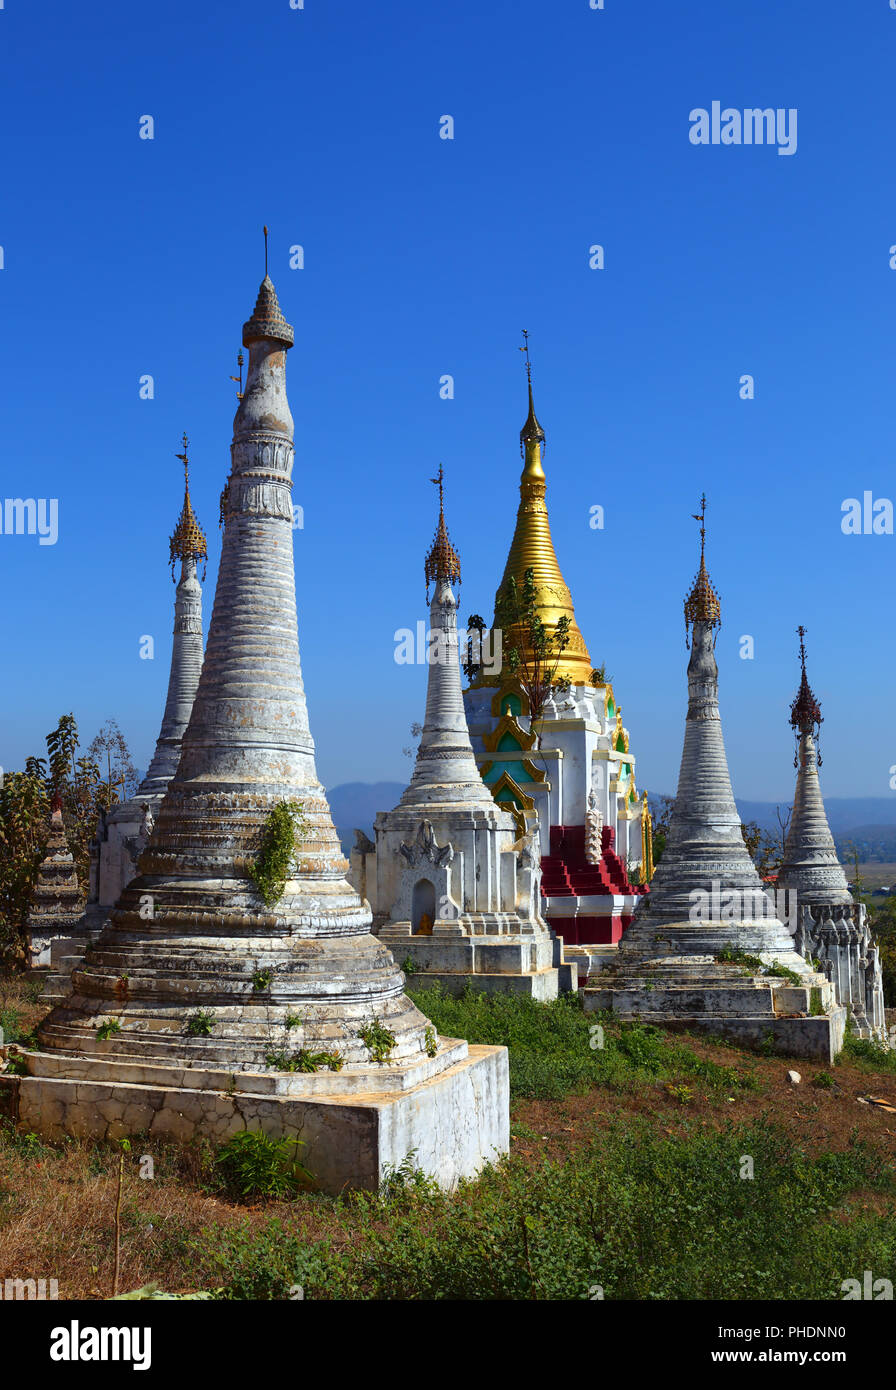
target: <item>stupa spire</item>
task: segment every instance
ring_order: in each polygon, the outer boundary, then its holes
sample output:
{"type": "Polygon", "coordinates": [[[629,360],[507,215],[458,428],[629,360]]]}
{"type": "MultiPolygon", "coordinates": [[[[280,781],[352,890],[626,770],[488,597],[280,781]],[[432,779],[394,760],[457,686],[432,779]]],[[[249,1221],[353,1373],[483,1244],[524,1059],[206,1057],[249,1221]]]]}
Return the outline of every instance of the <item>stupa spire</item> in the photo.
{"type": "Polygon", "coordinates": [[[686,727],[677,792],[663,855],[619,947],[618,955],[584,992],[585,1010],[606,1008],[641,1021],[706,1030],[759,1045],[770,1036],[782,1052],[832,1059],[842,1045],[845,1011],[836,1001],[833,986],[796,950],[794,939],[770,901],[746,848],[731,786],[720,720],[714,633],[721,619],[720,606],[705,568],[705,498],[701,505],[701,560],[697,578],[685,604],[685,618],[691,630],[686,727]]]}
{"type": "Polygon", "coordinates": [[[461,572],[460,559],[449,538],[444,515],[444,476],[443,467],[440,463],[438,477],[430,480],[439,488],[439,518],[433,543],[426,556],[424,569],[428,596],[429,585],[445,582],[450,586],[461,582],[461,572]]]}
{"type": "Polygon", "coordinates": [[[243,328],[249,359],[245,389],[234,420],[230,475],[222,497],[223,540],[207,650],[177,772],[169,785],[135,878],[122,893],[105,929],[72,977],[73,993],[40,1025],[42,1055],[29,1054],[30,1076],[20,1078],[20,1118],[37,1132],[116,1135],[147,1130],[160,1137],[261,1132],[295,1141],[295,1152],[321,1188],[338,1192],[348,1184],[378,1190],[387,1169],[416,1151],[420,1165],[449,1187],[509,1148],[506,1051],[441,1038],[403,991],[404,975],[389,950],[371,934],[371,907],[353,890],[316,766],[300,664],[293,551],[293,423],[286,392],[286,352],[294,339],[266,275],[253,316],[243,328]],[[49,1098],[47,1075],[77,1078],[54,1109],[49,1098]],[[98,1032],[101,1018],[116,1027],[98,1032]]]}
{"type": "MultiPolygon", "coordinates": [[[[592,666],[586,645],[576,621],[571,594],[560,569],[553,546],[546,503],[546,477],[543,465],[546,438],[535,412],[527,330],[523,330],[525,362],[527,376],[529,411],[520,433],[521,451],[524,462],[520,483],[520,502],[515,530],[498,594],[502,593],[512,577],[522,587],[526,571],[533,568],[538,614],[551,634],[564,615],[570,620],[569,642],[563,653],[557,671],[557,678],[567,676],[574,685],[589,683],[592,666]]],[[[503,636],[505,650],[513,646],[525,653],[528,643],[528,634],[515,629],[503,636]]]]}
{"type": "Polygon", "coordinates": [[[203,663],[202,610],[202,591],[197,572],[199,559],[203,560],[203,580],[207,561],[207,541],[192,509],[189,485],[189,441],[185,432],[182,438],[183,452],[175,454],[183,462],[185,485],[184,502],[178,522],[169,542],[169,556],[173,579],[175,566],[180,561],[180,576],[176,589],[171,663],[165,708],[153,758],[145,776],[137,790],[134,799],[162,797],[177,768],[183,736],[189,721],[203,663]]]}
{"type": "Polygon", "coordinates": [[[430,643],[428,653],[429,667],[425,718],[412,778],[401,799],[400,806],[421,805],[431,806],[437,802],[493,804],[491,793],[486,788],[476,765],[464,710],[461,682],[456,600],[453,587],[460,584],[460,559],[449,538],[444,515],[444,472],[440,464],[438,476],[430,480],[439,487],[439,517],[434,540],[425,560],[427,595],[431,583],[434,587],[430,608],[430,643]]]}
{"type": "Polygon", "coordinates": [[[343,1063],[364,1062],[369,1055],[357,1028],[373,1016],[387,1023],[396,1040],[393,1058],[423,1055],[425,1020],[403,995],[401,970],[369,932],[371,912],[344,879],[346,866],[316,769],[301,672],[296,613],[291,492],[294,427],[286,392],[286,351],[295,337],[280,310],[272,281],[265,275],[253,314],[242,330],[249,357],[245,388],[234,419],[230,474],[222,501],[224,535],[207,649],[180,760],[139,863],[139,875],[123,893],[88,966],[76,974],[77,1008],[45,1024],[46,1044],[59,1049],[77,1048],[105,1007],[115,978],[127,971],[133,983],[115,1051],[133,1057],[211,1062],[225,1055],[230,1071],[265,1071],[274,1036],[270,1028],[287,1006],[302,1006],[304,1047],[329,1051],[337,1038],[343,1063]],[[304,824],[277,904],[267,906],[252,877],[272,811],[285,803],[300,806],[304,824]],[[182,1025],[161,1036],[158,1019],[199,1004],[216,1006],[226,1021],[226,1037],[184,1035],[182,1025]],[[271,982],[263,1009],[246,1008],[259,977],[271,982]],[[154,904],[151,920],[140,907],[149,899],[154,904]]]}
{"type": "Polygon", "coordinates": [[[778,875],[779,886],[796,891],[799,901],[816,905],[848,904],[852,902],[844,871],[839,861],[824,807],[818,775],[817,735],[822,721],[820,705],[809,685],[806,668],[805,627],[797,628],[801,669],[800,686],[791,707],[790,723],[797,737],[797,754],[794,760],[798,770],[792,817],[786,838],[784,860],[778,875]]]}
{"type": "Polygon", "coordinates": [[[721,607],[705,565],[705,523],[706,495],[701,498],[701,513],[692,515],[700,524],[700,562],[698,572],[684,604],[686,631],[690,631],[690,657],[688,665],[688,709],[676,801],[665,849],[651,881],[650,917],[665,916],[688,919],[694,889],[712,892],[712,883],[743,892],[762,892],[758,874],[744,844],[740,821],[731,785],[718,704],[718,669],[714,652],[714,631],[721,623],[721,607]]]}
{"type": "Polygon", "coordinates": [[[700,561],[698,571],[691,589],[684,602],[684,611],[687,642],[688,630],[700,622],[712,629],[721,626],[721,606],[706,569],[705,556],[706,527],[705,523],[706,497],[704,492],[701,498],[701,513],[692,515],[700,524],[700,561]]]}
{"type": "Polygon", "coordinates": [[[169,540],[169,555],[173,580],[175,576],[175,565],[179,559],[182,563],[181,573],[183,577],[183,563],[193,560],[195,568],[199,560],[203,561],[203,581],[205,577],[205,567],[207,563],[207,542],[206,537],[193,512],[189,484],[189,460],[188,455],[189,441],[185,432],[182,437],[183,451],[175,456],[183,462],[185,483],[184,501],[178,522],[169,540]]]}

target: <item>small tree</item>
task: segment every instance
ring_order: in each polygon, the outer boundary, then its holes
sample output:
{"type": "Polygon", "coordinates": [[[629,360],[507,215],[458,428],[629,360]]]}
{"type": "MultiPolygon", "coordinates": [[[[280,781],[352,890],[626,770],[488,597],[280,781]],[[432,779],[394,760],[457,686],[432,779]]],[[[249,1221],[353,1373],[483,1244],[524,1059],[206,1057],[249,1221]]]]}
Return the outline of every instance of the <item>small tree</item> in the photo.
{"type": "Polygon", "coordinates": [[[676,798],[666,795],[662,795],[654,798],[649,798],[649,802],[653,821],[653,834],[652,838],[654,867],[659,861],[665,848],[676,798]]]}
{"type": "Polygon", "coordinates": [[[47,819],[49,803],[41,760],[29,759],[26,772],[5,773],[0,788],[0,959],[7,968],[19,962],[23,956],[31,894],[45,850],[48,833],[47,819]]]}
{"type": "Polygon", "coordinates": [[[128,745],[116,720],[110,717],[92,740],[87,752],[87,759],[100,768],[103,780],[97,794],[98,805],[107,810],[117,803],[125,801],[137,790],[137,776],[128,745]]]}

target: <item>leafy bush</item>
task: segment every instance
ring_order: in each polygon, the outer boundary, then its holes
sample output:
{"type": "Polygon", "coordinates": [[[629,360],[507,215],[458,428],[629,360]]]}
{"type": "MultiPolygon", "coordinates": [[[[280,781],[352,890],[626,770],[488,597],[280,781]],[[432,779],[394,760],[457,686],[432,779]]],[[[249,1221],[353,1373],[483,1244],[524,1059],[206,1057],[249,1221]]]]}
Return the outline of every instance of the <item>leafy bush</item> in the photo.
{"type": "Polygon", "coordinates": [[[292,1054],[283,1049],[274,1050],[266,1054],[265,1061],[267,1065],[281,1071],[292,1072],[313,1073],[325,1068],[335,1072],[341,1070],[345,1061],[337,1051],[322,1051],[314,1052],[303,1048],[292,1054]]]}
{"type": "Polygon", "coordinates": [[[299,843],[307,832],[308,824],[302,812],[301,803],[282,801],[275,806],[267,818],[261,833],[259,852],[255,863],[250,870],[250,875],[260,896],[268,908],[274,906],[282,896],[290,869],[299,843]]]}
{"type": "Polygon", "coordinates": [[[381,1024],[378,1020],[374,1020],[360,1029],[358,1035],[370,1052],[372,1060],[379,1063],[387,1061],[396,1044],[395,1035],[381,1024]]]}
{"type": "Polygon", "coordinates": [[[272,1220],[254,1235],[248,1224],[207,1230],[193,1246],[204,1281],[221,1287],[221,1297],[232,1300],[288,1300],[311,1285],[321,1286],[325,1271],[321,1256],[330,1254],[327,1244],[307,1244],[299,1237],[284,1228],[280,1221],[272,1220]]]}
{"type": "Polygon", "coordinates": [[[4,1039],[7,1044],[19,1041],[21,1034],[21,1018],[19,1012],[13,1008],[0,1009],[0,1030],[4,1039]]]}
{"type": "Polygon", "coordinates": [[[311,1176],[298,1161],[298,1149],[304,1146],[302,1142],[273,1138],[259,1131],[244,1131],[235,1135],[219,1149],[214,1166],[222,1187],[230,1194],[238,1197],[257,1196],[276,1198],[290,1197],[310,1180],[311,1176]]]}
{"type": "Polygon", "coordinates": [[[197,1010],[187,1019],[186,1032],[188,1036],[209,1036],[216,1022],[216,1016],[214,1011],[197,1010]]]}
{"type": "Polygon", "coordinates": [[[860,1038],[848,1028],[845,1036],[843,1048],[836,1060],[853,1061],[870,1064],[875,1071],[896,1072],[896,1049],[890,1049],[874,1040],[860,1038]]]}

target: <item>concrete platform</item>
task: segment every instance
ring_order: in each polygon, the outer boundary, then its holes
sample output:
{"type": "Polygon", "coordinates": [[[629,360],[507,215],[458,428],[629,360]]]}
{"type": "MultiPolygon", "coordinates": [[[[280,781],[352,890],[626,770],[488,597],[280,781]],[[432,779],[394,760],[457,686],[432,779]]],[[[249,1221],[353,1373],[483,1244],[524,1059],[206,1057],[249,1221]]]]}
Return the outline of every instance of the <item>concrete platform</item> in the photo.
{"type": "Polygon", "coordinates": [[[135,1135],[182,1141],[201,1135],[221,1143],[240,1131],[251,1130],[302,1141],[298,1156],[321,1190],[334,1194],[349,1186],[376,1190],[388,1167],[400,1165],[415,1150],[415,1163],[448,1189],[509,1151],[509,1086],[507,1049],[503,1047],[479,1046],[442,1038],[437,1056],[421,1066],[382,1064],[382,1082],[369,1068],[308,1074],[222,1073],[186,1067],[116,1062],[106,1058],[18,1052],[30,1070],[26,1076],[0,1075],[0,1110],[14,1118],[20,1129],[54,1141],[66,1136],[115,1139],[135,1135]]]}

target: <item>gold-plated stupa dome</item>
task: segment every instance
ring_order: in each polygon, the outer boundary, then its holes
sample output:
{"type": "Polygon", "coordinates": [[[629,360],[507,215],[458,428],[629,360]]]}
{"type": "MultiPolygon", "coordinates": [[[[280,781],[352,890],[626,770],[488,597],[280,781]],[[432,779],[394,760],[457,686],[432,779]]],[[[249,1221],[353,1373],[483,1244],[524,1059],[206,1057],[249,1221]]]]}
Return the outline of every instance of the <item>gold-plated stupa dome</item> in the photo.
{"type": "Polygon", "coordinates": [[[698,622],[702,622],[712,628],[721,626],[721,608],[720,601],[712,585],[705,564],[705,516],[706,498],[704,493],[701,499],[701,514],[693,514],[695,520],[700,522],[701,547],[699,568],[691,589],[684,602],[684,612],[687,638],[688,629],[698,622]]]}
{"type": "Polygon", "coordinates": [[[184,502],[178,522],[169,542],[172,578],[175,578],[175,566],[178,559],[183,560],[191,559],[203,561],[203,580],[207,563],[207,541],[192,509],[189,487],[188,437],[184,433],[183,438],[184,453],[175,455],[184,463],[185,483],[184,502]]]}
{"type": "MultiPolygon", "coordinates": [[[[567,678],[575,685],[590,684],[592,664],[584,639],[576,622],[571,594],[561,572],[553,546],[546,503],[546,477],[543,466],[545,433],[535,413],[527,343],[527,363],[529,413],[520,433],[521,448],[524,464],[520,482],[520,503],[515,530],[502,579],[498,591],[499,596],[513,577],[522,589],[526,570],[533,569],[538,614],[550,634],[554,632],[560,619],[565,616],[570,620],[569,641],[560,659],[556,674],[557,678],[567,678]]],[[[503,635],[503,650],[516,646],[525,658],[529,638],[522,630],[515,628],[503,635]]]]}
{"type": "Polygon", "coordinates": [[[446,580],[449,584],[461,584],[461,567],[459,557],[449,538],[444,518],[443,493],[443,468],[440,464],[438,477],[430,480],[438,485],[440,509],[439,519],[433,543],[425,559],[425,576],[428,596],[429,586],[446,580]]]}

